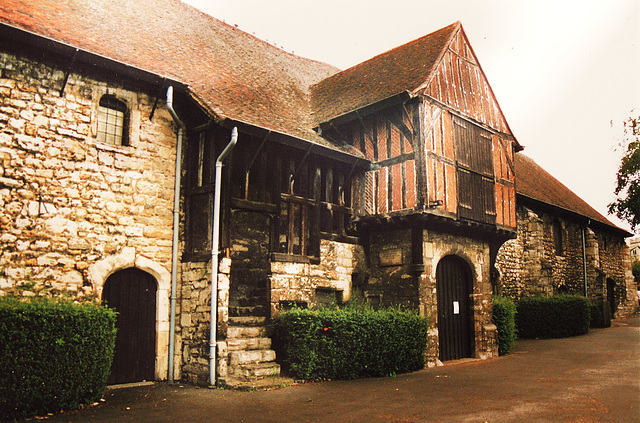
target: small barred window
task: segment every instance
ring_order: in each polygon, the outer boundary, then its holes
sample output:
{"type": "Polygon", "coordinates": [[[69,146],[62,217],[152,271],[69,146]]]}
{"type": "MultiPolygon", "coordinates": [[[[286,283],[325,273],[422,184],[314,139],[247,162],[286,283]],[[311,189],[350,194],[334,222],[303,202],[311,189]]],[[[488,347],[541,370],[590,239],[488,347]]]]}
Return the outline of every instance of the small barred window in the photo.
{"type": "Polygon", "coordinates": [[[100,98],[98,110],[97,135],[98,141],[116,145],[128,145],[128,129],[129,122],[128,109],[125,103],[110,95],[104,95],[100,98]]]}
{"type": "Polygon", "coordinates": [[[564,238],[563,234],[564,230],[560,221],[556,220],[553,224],[552,228],[553,236],[555,251],[556,256],[564,256],[564,238]]]}

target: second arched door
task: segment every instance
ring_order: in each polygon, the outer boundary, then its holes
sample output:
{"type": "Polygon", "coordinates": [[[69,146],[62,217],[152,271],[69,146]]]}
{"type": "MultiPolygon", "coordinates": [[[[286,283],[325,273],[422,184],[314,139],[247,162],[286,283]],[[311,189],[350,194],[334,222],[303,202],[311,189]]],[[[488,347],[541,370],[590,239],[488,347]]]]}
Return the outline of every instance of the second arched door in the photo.
{"type": "Polygon", "coordinates": [[[441,258],[436,270],[436,282],[438,317],[439,349],[439,358],[443,361],[472,357],[474,353],[473,316],[471,295],[472,291],[472,278],[471,271],[467,263],[459,257],[452,255],[441,258]]]}

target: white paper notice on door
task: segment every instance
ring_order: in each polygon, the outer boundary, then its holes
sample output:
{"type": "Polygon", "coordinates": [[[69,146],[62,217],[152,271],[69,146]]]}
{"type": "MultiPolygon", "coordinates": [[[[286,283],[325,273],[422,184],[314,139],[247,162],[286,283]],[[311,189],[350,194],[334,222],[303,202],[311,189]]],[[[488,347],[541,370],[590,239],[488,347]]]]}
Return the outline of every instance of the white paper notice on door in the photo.
{"type": "Polygon", "coordinates": [[[453,314],[457,315],[458,313],[459,315],[459,302],[457,301],[453,301],[453,314]]]}

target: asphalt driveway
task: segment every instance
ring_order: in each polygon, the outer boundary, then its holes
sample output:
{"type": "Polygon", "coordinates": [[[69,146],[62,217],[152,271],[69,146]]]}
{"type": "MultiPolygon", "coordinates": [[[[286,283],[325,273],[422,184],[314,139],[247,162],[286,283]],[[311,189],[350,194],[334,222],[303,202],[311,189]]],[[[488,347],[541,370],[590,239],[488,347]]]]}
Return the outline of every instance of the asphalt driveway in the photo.
{"type": "Polygon", "coordinates": [[[177,422],[203,421],[210,422],[534,422],[640,422],[640,317],[615,320],[611,328],[591,330],[588,335],[558,340],[520,340],[511,355],[490,360],[458,362],[435,368],[389,378],[302,384],[276,390],[257,392],[239,392],[160,383],[150,386],[109,390],[100,404],[81,411],[49,417],[51,422],[126,422],[130,421],[177,422]]]}

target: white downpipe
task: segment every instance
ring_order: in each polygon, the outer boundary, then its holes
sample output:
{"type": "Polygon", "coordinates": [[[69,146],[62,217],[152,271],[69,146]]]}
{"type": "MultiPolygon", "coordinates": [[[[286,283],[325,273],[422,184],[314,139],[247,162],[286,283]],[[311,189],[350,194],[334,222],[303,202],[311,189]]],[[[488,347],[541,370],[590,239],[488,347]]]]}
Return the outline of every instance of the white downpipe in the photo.
{"type": "Polygon", "coordinates": [[[588,286],[587,271],[586,246],[585,233],[587,228],[590,223],[590,218],[586,225],[582,227],[582,243],[583,265],[583,272],[584,292],[584,296],[588,299],[588,286]]]}
{"type": "Polygon", "coordinates": [[[233,127],[231,134],[231,140],[216,160],[215,169],[214,203],[212,237],[211,264],[211,275],[212,279],[211,292],[210,340],[210,386],[214,387],[216,383],[216,364],[217,300],[218,295],[217,284],[219,245],[220,208],[221,198],[221,182],[223,161],[231,151],[237,142],[238,134],[237,127],[233,127]]]}
{"type": "Polygon", "coordinates": [[[184,128],[184,124],[178,117],[173,107],[173,87],[169,86],[167,90],[166,99],[167,108],[178,127],[174,181],[173,229],[172,252],[171,286],[170,303],[170,324],[168,362],[168,378],[171,384],[174,382],[174,363],[175,341],[175,327],[177,288],[178,245],[179,227],[180,176],[182,171],[181,169],[182,145],[184,128]]]}

